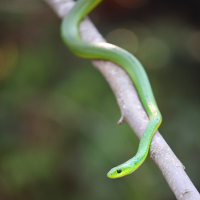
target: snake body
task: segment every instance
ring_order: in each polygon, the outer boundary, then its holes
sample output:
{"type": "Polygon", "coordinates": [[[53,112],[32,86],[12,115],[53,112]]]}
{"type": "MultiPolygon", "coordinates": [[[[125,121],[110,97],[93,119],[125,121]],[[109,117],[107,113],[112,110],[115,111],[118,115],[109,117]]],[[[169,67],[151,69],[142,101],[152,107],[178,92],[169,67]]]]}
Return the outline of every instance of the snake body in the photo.
{"type": "Polygon", "coordinates": [[[129,75],[133,82],[137,90],[140,99],[144,108],[149,117],[149,122],[143,133],[142,137],[140,141],[138,150],[135,156],[124,163],[118,166],[113,168],[108,172],[107,176],[110,178],[118,178],[129,174],[136,170],[144,161],[148,154],[149,149],[151,140],[153,135],[158,128],[162,121],[162,117],[156,103],[149,81],[146,73],[143,67],[139,61],[131,54],[123,49],[111,44],[101,42],[95,43],[86,43],[82,42],[80,36],[78,28],[80,21],[95,7],[103,0],[78,0],[65,18],[62,22],[61,27],[61,36],[65,45],[76,55],[81,57],[93,59],[100,59],[109,60],[117,64],[123,68],[129,75]]]}

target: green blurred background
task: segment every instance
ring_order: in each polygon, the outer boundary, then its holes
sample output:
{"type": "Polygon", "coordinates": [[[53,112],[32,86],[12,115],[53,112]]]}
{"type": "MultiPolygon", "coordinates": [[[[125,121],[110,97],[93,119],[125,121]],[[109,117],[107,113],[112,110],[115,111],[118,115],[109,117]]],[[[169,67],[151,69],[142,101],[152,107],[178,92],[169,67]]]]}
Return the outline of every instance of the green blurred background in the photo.
{"type": "MultiPolygon", "coordinates": [[[[63,44],[60,37],[60,20],[44,1],[37,0],[1,0],[0,5],[0,198],[8,200],[18,199],[23,200],[57,199],[80,200],[130,200],[134,199],[141,200],[170,200],[175,198],[158,168],[147,158],[146,162],[134,173],[121,179],[111,180],[106,177],[107,172],[113,167],[127,160],[136,153],[139,140],[126,123],[117,127],[117,122],[120,117],[120,111],[110,88],[99,72],[91,65],[91,61],[75,57],[63,44]]],[[[172,149],[185,166],[187,173],[196,187],[200,190],[200,66],[200,0],[187,1],[179,0],[162,1],[158,0],[106,0],[91,13],[90,17],[108,42],[116,44],[135,54],[143,64],[148,74],[157,101],[163,117],[163,122],[159,130],[172,149]]]]}

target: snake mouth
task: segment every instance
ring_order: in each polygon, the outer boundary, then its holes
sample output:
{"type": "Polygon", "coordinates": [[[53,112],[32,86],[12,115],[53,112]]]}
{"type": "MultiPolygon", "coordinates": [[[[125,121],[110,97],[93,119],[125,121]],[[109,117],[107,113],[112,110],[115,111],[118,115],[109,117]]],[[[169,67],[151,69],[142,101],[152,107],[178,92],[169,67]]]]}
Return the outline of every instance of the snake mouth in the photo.
{"type": "Polygon", "coordinates": [[[114,179],[116,178],[111,175],[112,174],[107,173],[107,177],[113,179],[114,179]]]}

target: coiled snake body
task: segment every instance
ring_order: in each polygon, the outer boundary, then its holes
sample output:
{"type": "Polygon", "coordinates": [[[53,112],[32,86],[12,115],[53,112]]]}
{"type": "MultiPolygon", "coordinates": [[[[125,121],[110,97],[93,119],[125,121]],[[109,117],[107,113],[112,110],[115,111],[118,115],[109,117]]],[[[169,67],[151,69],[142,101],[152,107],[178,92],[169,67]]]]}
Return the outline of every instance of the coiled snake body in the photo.
{"type": "Polygon", "coordinates": [[[103,0],[78,0],[75,5],[64,19],[61,26],[61,35],[63,40],[65,44],[75,55],[86,58],[95,59],[103,59],[112,61],[120,66],[128,73],[134,84],[137,90],[140,99],[149,117],[149,122],[143,133],[142,137],[140,141],[138,150],[135,156],[124,163],[118,166],[113,168],[108,172],[107,176],[110,178],[118,178],[129,174],[136,170],[144,161],[148,154],[149,149],[152,136],[158,128],[161,123],[162,119],[161,115],[156,103],[147,75],[143,67],[139,61],[133,55],[126,51],[114,45],[106,43],[101,42],[97,43],[85,43],[81,41],[79,33],[78,26],[83,17],[87,15],[94,7],[103,0]]]}

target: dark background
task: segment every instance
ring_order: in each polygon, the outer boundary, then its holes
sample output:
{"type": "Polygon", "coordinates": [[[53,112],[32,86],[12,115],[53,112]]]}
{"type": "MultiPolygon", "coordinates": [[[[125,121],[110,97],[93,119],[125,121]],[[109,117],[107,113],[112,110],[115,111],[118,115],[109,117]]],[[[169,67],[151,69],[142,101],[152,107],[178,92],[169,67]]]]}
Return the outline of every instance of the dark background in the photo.
{"type": "MultiPolygon", "coordinates": [[[[57,199],[82,200],[129,200],[133,199],[164,200],[174,200],[174,196],[158,168],[152,163],[148,157],[144,164],[134,173],[121,179],[111,180],[106,177],[107,172],[113,167],[131,158],[136,152],[139,141],[126,123],[117,127],[117,122],[120,117],[120,112],[115,99],[108,85],[99,72],[92,67],[91,61],[75,57],[63,44],[60,37],[60,20],[45,2],[33,0],[0,0],[0,7],[0,198],[8,200],[18,199],[23,200],[57,199]]],[[[90,15],[91,19],[108,42],[121,46],[135,55],[143,64],[147,72],[159,107],[163,116],[163,122],[159,130],[167,142],[186,168],[186,172],[196,187],[200,191],[200,132],[200,9],[200,0],[185,1],[181,0],[104,0],[90,15]]]]}

